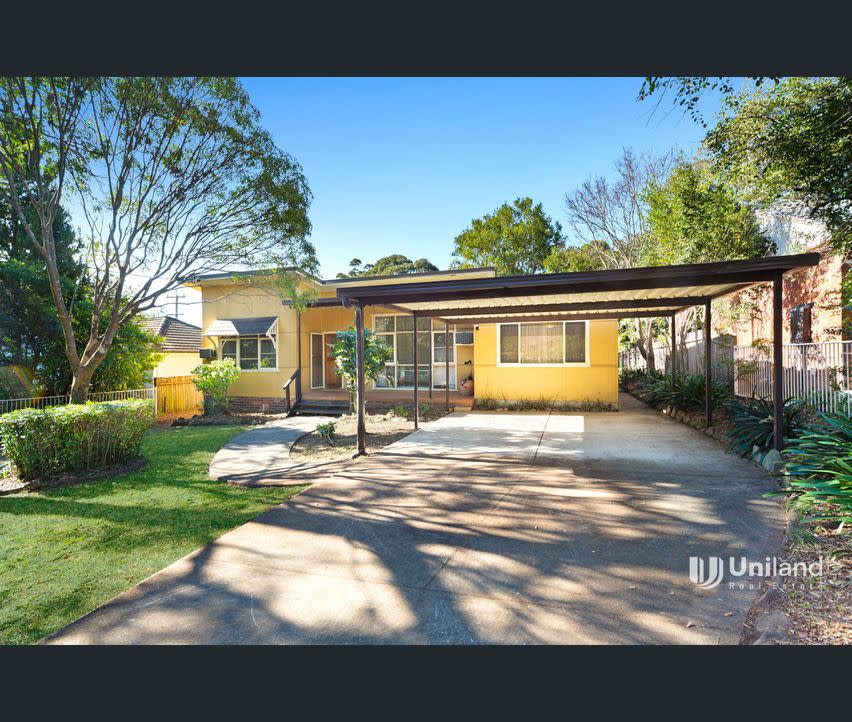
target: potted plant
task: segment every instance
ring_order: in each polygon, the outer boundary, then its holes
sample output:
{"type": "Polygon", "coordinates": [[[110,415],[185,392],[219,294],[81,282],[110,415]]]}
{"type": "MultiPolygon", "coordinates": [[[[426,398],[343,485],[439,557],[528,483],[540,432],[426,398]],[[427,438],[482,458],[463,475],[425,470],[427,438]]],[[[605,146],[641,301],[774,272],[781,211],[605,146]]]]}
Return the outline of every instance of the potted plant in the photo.
{"type": "Polygon", "coordinates": [[[472,396],[474,392],[474,381],[472,376],[468,376],[468,377],[462,380],[459,386],[459,393],[464,396],[472,396]]]}

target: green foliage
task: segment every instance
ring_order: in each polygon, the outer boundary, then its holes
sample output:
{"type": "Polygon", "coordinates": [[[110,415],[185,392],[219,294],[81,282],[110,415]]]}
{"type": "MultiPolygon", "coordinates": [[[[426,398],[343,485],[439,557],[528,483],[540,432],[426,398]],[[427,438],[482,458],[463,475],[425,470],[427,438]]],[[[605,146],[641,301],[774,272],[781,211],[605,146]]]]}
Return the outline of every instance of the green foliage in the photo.
{"type": "MultiPolygon", "coordinates": [[[[692,375],[679,373],[675,375],[674,384],[668,375],[662,376],[656,380],[648,380],[644,386],[644,401],[657,408],[664,408],[669,407],[685,412],[701,410],[705,408],[706,400],[705,392],[706,382],[704,375],[692,375]]],[[[730,392],[724,382],[714,379],[711,384],[712,405],[718,406],[727,400],[730,392]]]]}
{"type": "Polygon", "coordinates": [[[319,438],[328,444],[333,446],[333,441],[336,437],[336,428],[334,422],[324,422],[326,423],[321,423],[316,426],[315,431],[319,438]]]}
{"type": "Polygon", "coordinates": [[[423,402],[420,406],[419,412],[422,417],[424,417],[428,415],[430,411],[430,406],[428,402],[423,402]]]}
{"type": "Polygon", "coordinates": [[[145,400],[132,399],[126,401],[64,405],[41,409],[27,408],[0,416],[0,442],[22,480],[49,479],[65,474],[103,469],[126,462],[138,456],[143,435],[154,421],[155,413],[152,402],[145,400]]]}
{"type": "MultiPolygon", "coordinates": [[[[23,226],[0,195],[0,330],[0,365],[14,368],[0,377],[0,396],[7,398],[66,394],[70,386],[72,374],[65,350],[60,322],[44,270],[44,262],[26,235],[23,226]]],[[[104,359],[92,379],[92,391],[111,391],[142,387],[147,381],[147,371],[161,361],[157,337],[147,333],[136,320],[130,320],[117,333],[104,359]]],[[[85,267],[75,260],[81,246],[73,231],[66,213],[60,208],[53,230],[60,284],[75,300],[70,310],[75,339],[80,347],[84,346],[89,333],[93,307],[91,286],[85,267]]],[[[32,207],[22,200],[27,213],[33,215],[32,207]]]]}
{"type": "Polygon", "coordinates": [[[462,268],[493,266],[498,275],[532,274],[543,272],[545,260],[553,251],[564,247],[561,226],[545,214],[541,203],[534,205],[530,198],[516,198],[512,204],[505,203],[491,213],[472,221],[471,225],[454,239],[453,267],[462,268]]]}
{"type": "Polygon", "coordinates": [[[601,270],[605,268],[603,260],[607,252],[607,244],[602,241],[591,241],[578,246],[557,247],[553,249],[543,262],[543,270],[547,273],[559,273],[601,270]]]}
{"type": "Polygon", "coordinates": [[[215,407],[228,408],[228,387],[240,377],[240,370],[232,358],[226,358],[197,366],[193,371],[193,382],[198,390],[208,396],[212,400],[215,407]]]}
{"type": "MultiPolygon", "coordinates": [[[[107,355],[94,374],[92,382],[92,391],[112,391],[143,388],[149,381],[148,372],[161,362],[165,355],[159,351],[162,338],[147,332],[136,319],[130,321],[118,331],[107,355]]],[[[70,369],[67,376],[69,386],[71,379],[70,369]]]]}
{"type": "Polygon", "coordinates": [[[37,213],[17,212],[17,219],[54,280],[51,290],[73,377],[71,397],[85,401],[93,376],[114,341],[115,335],[130,319],[155,306],[160,297],[179,286],[188,275],[230,266],[295,266],[311,272],[317,267],[316,251],[307,239],[311,228],[307,213],[311,195],[299,163],[274,145],[272,137],[260,124],[260,116],[238,79],[223,77],[133,77],[69,78],[21,77],[0,78],[0,192],[10,206],[19,196],[30,195],[37,213]],[[76,319],[80,285],[62,283],[55,240],[49,227],[65,199],[62,193],[79,195],[69,202],[85,206],[83,235],[88,307],[84,339],[78,339],[76,319]],[[144,284],[130,284],[128,279],[141,268],[154,274],[144,284]],[[157,259],[146,268],[139,265],[144,259],[157,259]]]}
{"type": "MultiPolygon", "coordinates": [[[[645,100],[655,94],[660,96],[669,91],[673,91],[673,105],[683,108],[695,121],[706,127],[705,122],[698,106],[701,98],[708,91],[716,91],[729,99],[736,93],[734,83],[731,77],[685,76],[673,77],[647,76],[644,80],[638,96],[638,100],[645,100]]],[[[757,88],[765,82],[778,79],[752,75],[751,79],[757,88]]]]}
{"type": "Polygon", "coordinates": [[[398,403],[391,409],[390,413],[394,416],[401,418],[408,418],[408,412],[406,408],[403,403],[398,403]]]}
{"type": "MultiPolygon", "coordinates": [[[[356,330],[351,326],[347,331],[337,332],[335,343],[331,346],[331,351],[337,363],[337,374],[342,377],[350,394],[353,405],[357,391],[357,373],[356,330]]],[[[365,383],[369,381],[375,381],[383,372],[387,363],[393,359],[393,349],[378,339],[370,329],[364,329],[364,367],[365,383]]]]}
{"type": "Polygon", "coordinates": [[[766,205],[779,200],[802,201],[815,217],[824,221],[833,234],[832,243],[839,252],[848,252],[852,247],[852,196],[850,181],[852,161],[852,78],[800,78],[785,79],[765,89],[758,88],[730,98],[718,123],[708,133],[705,144],[722,174],[746,200],[766,205]]]}
{"type": "Polygon", "coordinates": [[[649,232],[653,242],[648,244],[643,262],[649,265],[668,265],[684,263],[696,263],[749,258],[766,255],[773,250],[773,244],[761,234],[756,216],[753,210],[737,201],[731,187],[712,174],[706,164],[681,161],[673,169],[663,183],[653,178],[645,191],[649,232]]]}
{"type": "MultiPolygon", "coordinates": [[[[763,398],[755,398],[744,402],[734,399],[728,402],[727,407],[733,427],[726,435],[731,443],[731,452],[743,457],[750,456],[755,446],[763,450],[771,448],[774,443],[774,404],[772,400],[763,398]]],[[[783,426],[785,439],[790,439],[796,436],[798,429],[797,417],[806,408],[802,401],[792,398],[784,400],[783,426]]]]}
{"type": "Polygon", "coordinates": [[[804,509],[816,511],[810,518],[814,521],[828,521],[852,523],[852,419],[843,413],[835,416],[820,414],[821,424],[806,428],[798,438],[791,439],[783,454],[787,457],[785,470],[791,489],[787,492],[792,495],[797,506],[804,509]]]}
{"type": "Polygon", "coordinates": [[[338,273],[336,277],[341,278],[374,276],[397,275],[432,272],[438,271],[440,269],[425,258],[421,258],[413,261],[402,254],[393,254],[380,258],[375,263],[363,265],[361,260],[355,257],[351,260],[349,273],[338,273]]]}

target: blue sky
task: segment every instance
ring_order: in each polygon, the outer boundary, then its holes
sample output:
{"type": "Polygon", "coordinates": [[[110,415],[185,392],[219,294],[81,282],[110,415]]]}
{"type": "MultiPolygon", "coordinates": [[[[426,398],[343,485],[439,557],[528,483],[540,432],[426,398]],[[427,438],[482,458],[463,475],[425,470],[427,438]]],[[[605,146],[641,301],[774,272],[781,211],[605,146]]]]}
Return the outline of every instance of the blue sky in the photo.
{"type": "MultiPolygon", "coordinates": [[[[314,196],[310,215],[323,277],[345,271],[354,255],[367,262],[396,251],[414,258],[425,257],[443,269],[451,263],[452,241],[472,220],[518,196],[530,196],[566,228],[563,196],[591,175],[609,174],[623,147],[659,153],[675,147],[692,154],[703,136],[702,128],[665,101],[652,116],[650,103],[636,101],[641,78],[404,79],[247,78],[243,82],[277,144],[300,161],[314,196]]],[[[704,112],[713,114],[716,99],[705,101],[704,112]]]]}

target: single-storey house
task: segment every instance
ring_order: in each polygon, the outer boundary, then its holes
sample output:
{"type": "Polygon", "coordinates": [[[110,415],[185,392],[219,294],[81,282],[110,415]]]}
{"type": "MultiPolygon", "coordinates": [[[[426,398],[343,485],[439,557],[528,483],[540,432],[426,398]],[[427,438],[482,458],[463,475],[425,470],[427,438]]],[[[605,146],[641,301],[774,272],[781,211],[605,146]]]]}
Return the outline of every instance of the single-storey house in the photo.
{"type": "MultiPolygon", "coordinates": [[[[283,402],[282,387],[298,369],[304,399],[348,399],[329,349],[338,332],[354,327],[354,309],[341,304],[337,296],[351,287],[380,287],[471,279],[494,279],[494,269],[481,268],[392,276],[324,280],[301,274],[302,283],[316,294],[316,301],[299,315],[270,283],[268,272],[217,273],[198,276],[185,283],[202,292],[202,347],[214,358],[233,358],[243,373],[231,387],[232,407],[277,410],[283,402]]],[[[446,324],[438,318],[417,318],[419,385],[425,401],[435,391],[442,402],[449,387],[453,405],[471,406],[474,399],[521,400],[608,404],[617,404],[618,319],[590,320],[548,320],[446,324]]],[[[394,351],[382,375],[367,389],[367,402],[379,406],[411,401],[407,390],[414,388],[414,319],[410,311],[379,305],[365,309],[365,325],[394,351]]]]}
{"type": "MultiPolygon", "coordinates": [[[[357,346],[355,374],[358,453],[366,453],[365,408],[370,398],[411,388],[415,429],[418,425],[418,401],[440,387],[448,407],[452,388],[465,389],[465,378],[473,379],[475,399],[542,400],[617,405],[617,320],[623,318],[667,318],[674,339],[678,312],[702,305],[705,348],[709,348],[713,301],[764,282],[772,282],[772,388],[783,392],[783,315],[784,273],[820,264],[818,252],[712,263],[499,277],[489,268],[386,277],[322,280],[303,275],[301,284],[317,293],[306,309],[300,312],[269,283],[270,272],[205,274],[185,281],[203,294],[203,356],[234,359],[243,372],[233,392],[248,405],[289,408],[277,389],[282,380],[285,399],[295,381],[297,405],[314,393],[344,396],[329,349],[336,333],[354,325],[357,346]],[[365,331],[369,328],[394,351],[380,378],[370,381],[364,372],[365,331]]],[[[773,392],[775,448],[784,448],[783,393],[773,392]]],[[[705,354],[706,424],[712,425],[712,360],[705,354]]]]}
{"type": "Polygon", "coordinates": [[[142,326],[149,333],[160,336],[164,339],[160,349],[164,356],[162,360],[152,371],[153,378],[184,376],[190,375],[193,369],[200,364],[199,352],[202,346],[202,335],[200,327],[187,323],[173,316],[167,315],[142,319],[142,326]]]}

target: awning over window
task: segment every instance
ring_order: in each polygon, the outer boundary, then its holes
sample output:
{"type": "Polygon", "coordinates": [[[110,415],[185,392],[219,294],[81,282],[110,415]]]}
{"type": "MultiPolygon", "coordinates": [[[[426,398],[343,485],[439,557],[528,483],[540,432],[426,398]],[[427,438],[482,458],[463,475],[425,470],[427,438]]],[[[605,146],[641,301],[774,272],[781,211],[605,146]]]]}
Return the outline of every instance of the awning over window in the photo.
{"type": "Polygon", "coordinates": [[[220,319],[213,322],[204,333],[205,336],[226,337],[231,336],[256,336],[269,335],[274,332],[274,327],[277,323],[277,317],[256,317],[254,318],[220,319]]]}

